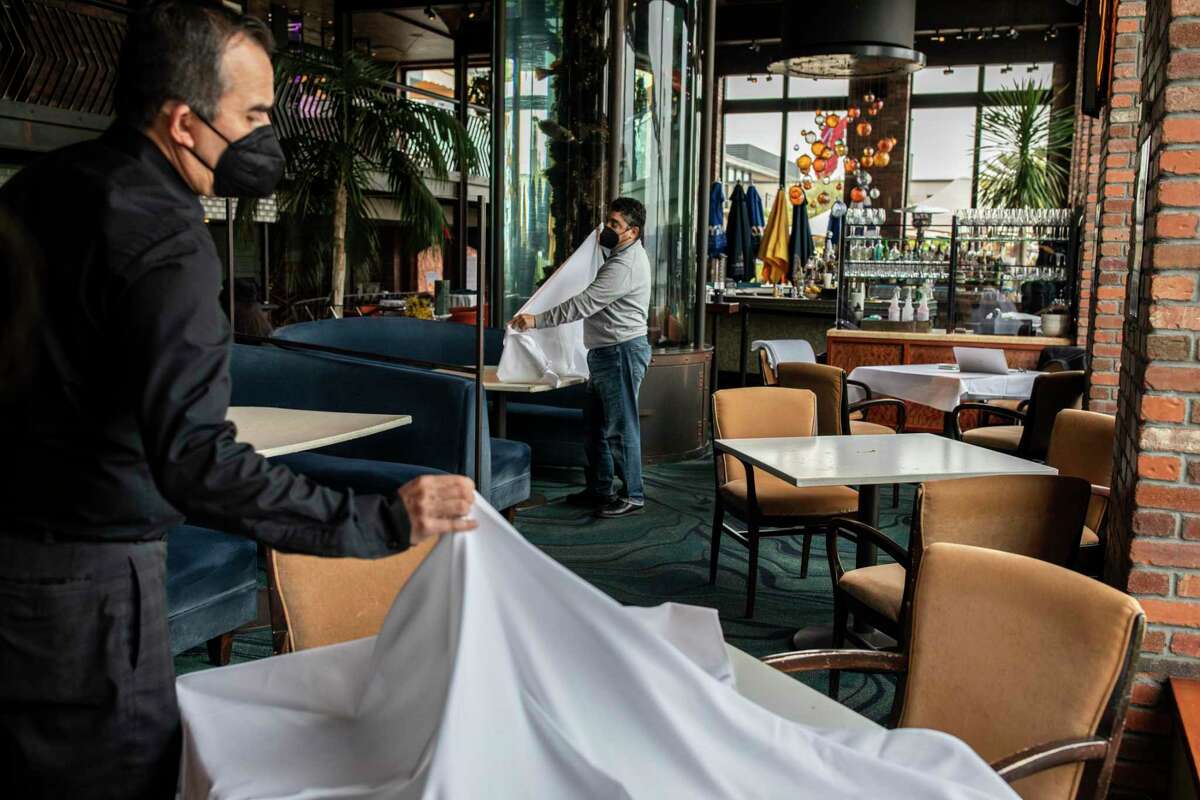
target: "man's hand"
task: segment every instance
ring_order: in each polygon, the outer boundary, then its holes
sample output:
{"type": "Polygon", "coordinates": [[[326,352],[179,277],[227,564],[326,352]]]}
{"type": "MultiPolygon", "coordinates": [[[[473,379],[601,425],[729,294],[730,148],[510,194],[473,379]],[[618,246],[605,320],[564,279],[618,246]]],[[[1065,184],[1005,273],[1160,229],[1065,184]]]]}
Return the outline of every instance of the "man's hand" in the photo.
{"type": "Polygon", "coordinates": [[[399,489],[397,493],[404,507],[410,522],[410,545],[416,545],[430,538],[449,533],[471,530],[477,527],[476,521],[467,517],[475,498],[473,481],[466,477],[458,476],[425,475],[411,480],[399,489]]]}
{"type": "Polygon", "coordinates": [[[535,328],[535,317],[531,314],[516,314],[509,323],[511,327],[518,331],[523,331],[535,328]]]}

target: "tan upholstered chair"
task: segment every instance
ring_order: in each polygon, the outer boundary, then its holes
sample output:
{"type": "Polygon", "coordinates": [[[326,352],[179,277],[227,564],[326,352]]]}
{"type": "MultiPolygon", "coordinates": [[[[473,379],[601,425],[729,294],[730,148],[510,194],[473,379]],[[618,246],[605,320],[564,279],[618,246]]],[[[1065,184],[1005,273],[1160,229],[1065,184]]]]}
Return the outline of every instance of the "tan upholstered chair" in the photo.
{"type": "Polygon", "coordinates": [[[1062,371],[1055,373],[1043,373],[1035,379],[1028,405],[1024,412],[1011,410],[987,403],[971,402],[959,404],[953,413],[955,436],[965,442],[1039,461],[1045,458],[1055,418],[1060,410],[1080,407],[1086,387],[1085,373],[1081,371],[1062,371]],[[963,433],[959,421],[960,414],[968,410],[978,410],[987,416],[996,416],[1013,420],[1018,424],[977,427],[963,433]]]}
{"type": "MultiPolygon", "coordinates": [[[[757,468],[750,469],[735,457],[718,451],[714,453],[716,486],[710,561],[710,583],[716,580],[722,532],[726,533],[749,549],[746,617],[753,616],[757,580],[759,540],[764,537],[803,535],[800,577],[806,577],[813,534],[821,532],[831,519],[857,511],[858,493],[844,486],[795,487],[757,468]],[[724,522],[727,511],[746,523],[746,530],[739,530],[724,522]]],[[[715,439],[729,439],[814,436],[817,430],[816,398],[811,391],[776,387],[749,387],[716,391],[713,395],[712,423],[715,439]]]]}
{"type": "Polygon", "coordinates": [[[778,384],[778,380],[774,369],[771,365],[767,350],[760,348],[758,351],[759,364],[762,381],[764,386],[773,386],[778,384]]]}
{"type": "MultiPolygon", "coordinates": [[[[872,399],[869,388],[864,384],[849,381],[841,368],[822,364],[785,363],[778,366],[777,375],[778,384],[787,388],[808,389],[816,394],[818,406],[817,423],[818,435],[888,435],[902,432],[906,424],[906,404],[898,399],[872,399]],[[864,418],[870,408],[892,408],[895,413],[896,426],[889,426],[871,422],[864,418]],[[851,383],[865,391],[866,399],[852,403],[848,400],[851,383]]],[[[899,505],[899,484],[892,484],[892,507],[899,505]]]]}
{"type": "MultiPolygon", "coordinates": [[[[827,550],[833,583],[834,607],[833,648],[843,647],[847,636],[866,645],[848,625],[849,614],[892,637],[903,647],[903,624],[925,548],[936,542],[967,544],[1025,555],[1069,567],[1078,556],[1079,536],[1090,498],[1090,484],[1080,478],[1053,476],[993,476],[924,482],[917,492],[907,552],[879,530],[855,520],[839,519],[827,535],[827,550]],[[896,562],[845,571],[836,546],[842,536],[875,544],[896,562]]],[[[837,671],[830,671],[830,695],[837,698],[839,679],[837,671]]]]}
{"type": "Polygon", "coordinates": [[[1092,496],[1083,529],[1078,567],[1089,574],[1101,574],[1106,543],[1105,529],[1113,464],[1113,454],[1115,435],[1115,417],[1107,414],[1066,408],[1056,418],[1046,458],[1047,465],[1057,468],[1060,474],[1085,479],[1092,485],[1092,496]]]}
{"type": "Polygon", "coordinates": [[[1124,729],[1133,673],[1144,627],[1144,616],[1136,600],[1102,583],[1045,562],[1018,555],[962,545],[940,543],[929,546],[916,581],[907,654],[867,651],[839,650],[787,653],[768,657],[763,661],[787,673],[833,668],[900,673],[892,719],[899,727],[936,729],[961,738],[994,767],[1025,800],[1060,800],[1105,797],[1124,729]]]}
{"type": "Polygon", "coordinates": [[[397,594],[431,551],[438,539],[434,538],[396,555],[381,559],[328,558],[268,551],[268,561],[273,589],[273,624],[278,634],[281,628],[285,635],[277,638],[276,650],[282,652],[302,650],[374,635],[378,632],[397,594]]]}

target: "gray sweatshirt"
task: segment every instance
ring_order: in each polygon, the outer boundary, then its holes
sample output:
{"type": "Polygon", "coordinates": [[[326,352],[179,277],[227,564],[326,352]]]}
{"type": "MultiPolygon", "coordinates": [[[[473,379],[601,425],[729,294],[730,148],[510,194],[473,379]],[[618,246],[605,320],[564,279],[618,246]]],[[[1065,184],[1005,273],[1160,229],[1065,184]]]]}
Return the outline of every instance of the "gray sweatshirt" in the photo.
{"type": "Polygon", "coordinates": [[[650,296],[650,267],[646,253],[639,240],[611,253],[599,269],[593,282],[581,293],[535,316],[535,327],[542,328],[557,326],[584,319],[584,345],[589,350],[623,343],[647,335],[647,321],[650,296]]]}

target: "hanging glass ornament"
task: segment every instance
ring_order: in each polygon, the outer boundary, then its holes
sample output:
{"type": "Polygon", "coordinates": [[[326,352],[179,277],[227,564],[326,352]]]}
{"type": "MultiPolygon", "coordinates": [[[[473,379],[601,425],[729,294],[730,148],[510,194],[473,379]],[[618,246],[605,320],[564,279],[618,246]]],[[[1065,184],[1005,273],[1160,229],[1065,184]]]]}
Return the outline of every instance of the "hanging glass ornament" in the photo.
{"type": "Polygon", "coordinates": [[[882,138],[877,143],[877,148],[879,153],[889,153],[893,148],[893,144],[890,138],[882,138]]]}
{"type": "Polygon", "coordinates": [[[825,113],[819,109],[814,116],[814,120],[817,126],[820,127],[824,125],[825,117],[825,113]]]}
{"type": "Polygon", "coordinates": [[[817,200],[818,204],[822,206],[826,205],[830,203],[831,199],[830,195],[826,192],[822,192],[818,195],[817,200]]]}
{"type": "Polygon", "coordinates": [[[842,141],[837,141],[835,145],[834,149],[837,155],[842,156],[846,155],[847,149],[846,144],[842,141]]]}
{"type": "Polygon", "coordinates": [[[869,104],[873,104],[876,98],[873,93],[868,93],[863,95],[863,102],[869,104]]]}
{"type": "Polygon", "coordinates": [[[872,117],[877,115],[880,109],[874,104],[870,104],[872,105],[867,106],[866,111],[867,114],[872,117]]]}
{"type": "Polygon", "coordinates": [[[832,177],[827,175],[827,176],[823,177],[822,182],[823,185],[828,186],[832,184],[832,177]]]}
{"type": "Polygon", "coordinates": [[[866,137],[870,135],[872,131],[872,124],[866,121],[861,121],[857,123],[855,130],[859,137],[866,137]]]}
{"type": "Polygon", "coordinates": [[[796,159],[796,165],[801,171],[803,173],[807,174],[812,164],[812,158],[806,154],[803,154],[796,159]]]}
{"type": "Polygon", "coordinates": [[[861,115],[861,110],[858,106],[852,105],[847,109],[847,117],[851,120],[857,119],[861,115]]]}
{"type": "Polygon", "coordinates": [[[795,152],[800,150],[800,146],[798,143],[793,145],[793,151],[795,152]]]}
{"type": "Polygon", "coordinates": [[[789,200],[792,205],[799,205],[803,199],[803,193],[799,185],[792,185],[789,189],[789,200]]]}
{"type": "Polygon", "coordinates": [[[853,174],[858,168],[858,163],[856,159],[852,158],[846,158],[843,162],[846,175],[853,174]]]}
{"type": "Polygon", "coordinates": [[[851,201],[855,203],[862,203],[867,195],[865,191],[858,187],[851,189],[850,196],[851,201]]]}
{"type": "Polygon", "coordinates": [[[870,146],[865,146],[862,151],[863,156],[874,156],[876,152],[874,148],[870,146]]]}
{"type": "Polygon", "coordinates": [[[803,135],[804,139],[807,144],[811,144],[817,140],[817,134],[811,131],[805,131],[803,135]]]}
{"type": "Polygon", "coordinates": [[[874,106],[877,111],[881,111],[884,107],[884,101],[881,97],[874,102],[874,106]]]}
{"type": "Polygon", "coordinates": [[[840,197],[835,200],[830,213],[835,218],[840,218],[845,215],[847,211],[847,207],[843,200],[840,197]]]}
{"type": "Polygon", "coordinates": [[[876,164],[876,160],[874,155],[864,155],[860,160],[860,165],[864,168],[873,168],[876,164]]]}
{"type": "Polygon", "coordinates": [[[811,151],[814,156],[819,158],[825,155],[826,146],[823,142],[818,140],[812,143],[811,147],[811,151]]]}
{"type": "Polygon", "coordinates": [[[826,164],[826,159],[818,157],[813,161],[812,166],[815,173],[819,175],[824,172],[826,164]]]}
{"type": "Polygon", "coordinates": [[[880,194],[880,189],[872,187],[869,191],[869,197],[874,200],[879,198],[880,194]]]}
{"type": "Polygon", "coordinates": [[[876,153],[874,157],[875,166],[882,168],[888,166],[890,162],[890,155],[886,152],[876,153]]]}
{"type": "Polygon", "coordinates": [[[827,128],[834,128],[839,124],[839,119],[836,114],[830,113],[825,117],[825,121],[824,123],[827,128]]]}
{"type": "Polygon", "coordinates": [[[864,169],[858,172],[857,181],[860,185],[867,186],[871,184],[873,180],[871,174],[864,169]]]}
{"type": "Polygon", "coordinates": [[[836,190],[840,193],[844,190],[844,184],[842,181],[838,181],[835,186],[836,190]]]}
{"type": "Polygon", "coordinates": [[[807,191],[813,188],[812,180],[806,179],[802,183],[802,187],[807,191]]]}

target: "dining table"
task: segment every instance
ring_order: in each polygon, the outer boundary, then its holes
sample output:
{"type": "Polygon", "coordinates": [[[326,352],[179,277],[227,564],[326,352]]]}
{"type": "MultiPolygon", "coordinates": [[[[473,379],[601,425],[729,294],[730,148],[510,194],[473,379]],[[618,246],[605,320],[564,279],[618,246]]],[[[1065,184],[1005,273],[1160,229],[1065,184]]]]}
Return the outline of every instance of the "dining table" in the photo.
{"type": "MultiPolygon", "coordinates": [[[[933,480],[1002,475],[1057,475],[1057,468],[930,433],[716,439],[714,449],[732,455],[748,468],[756,467],[781,480],[798,487],[842,485],[855,487],[858,492],[858,520],[878,528],[880,486],[898,483],[916,483],[933,480]]],[[[798,647],[820,647],[828,643],[832,626],[809,626],[796,641],[798,647]]],[[[855,568],[872,567],[877,561],[876,546],[860,539],[856,545],[855,568]]]]}
{"type": "Polygon", "coordinates": [[[368,436],[411,424],[412,418],[408,415],[321,411],[288,408],[253,406],[230,406],[226,418],[237,428],[237,440],[251,445],[263,457],[273,457],[311,450],[368,436]]]}

